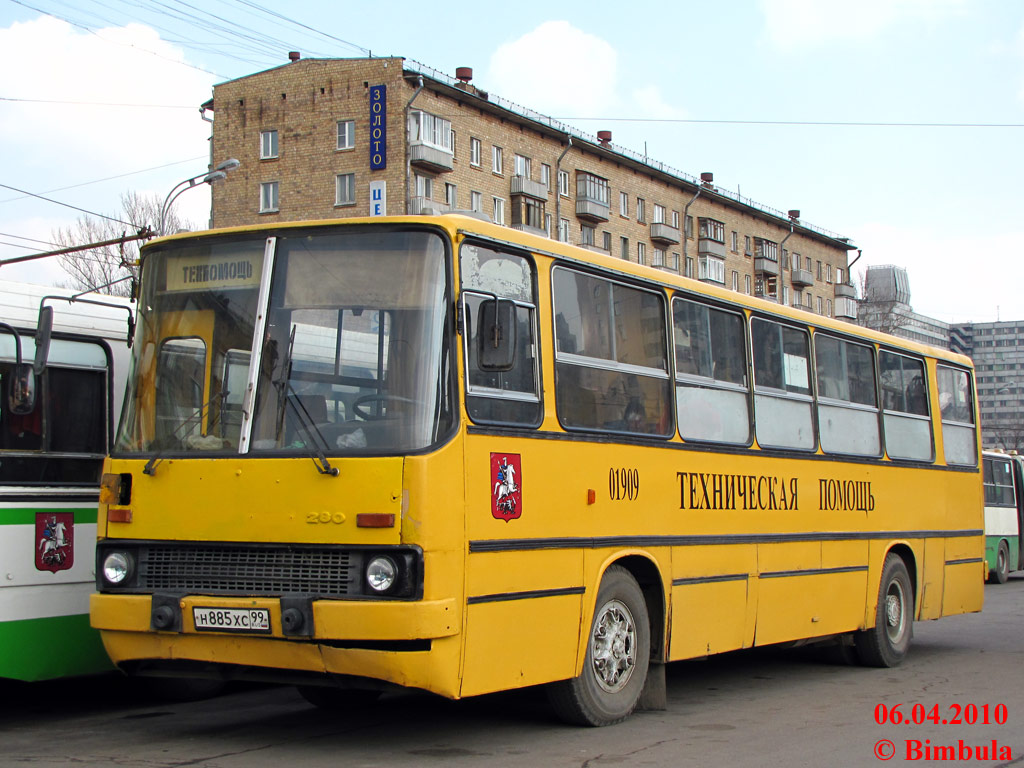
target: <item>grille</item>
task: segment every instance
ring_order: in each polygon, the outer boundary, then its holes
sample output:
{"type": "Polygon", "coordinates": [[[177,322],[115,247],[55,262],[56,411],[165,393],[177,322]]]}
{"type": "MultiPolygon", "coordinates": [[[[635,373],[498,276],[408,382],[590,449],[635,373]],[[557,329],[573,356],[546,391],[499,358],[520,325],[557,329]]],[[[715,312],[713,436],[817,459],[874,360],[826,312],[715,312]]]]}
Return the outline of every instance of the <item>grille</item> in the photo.
{"type": "Polygon", "coordinates": [[[146,591],[156,591],[257,596],[277,596],[295,593],[328,597],[346,596],[358,590],[358,553],[332,548],[230,547],[214,545],[192,546],[150,546],[140,549],[138,564],[138,586],[146,591]]]}

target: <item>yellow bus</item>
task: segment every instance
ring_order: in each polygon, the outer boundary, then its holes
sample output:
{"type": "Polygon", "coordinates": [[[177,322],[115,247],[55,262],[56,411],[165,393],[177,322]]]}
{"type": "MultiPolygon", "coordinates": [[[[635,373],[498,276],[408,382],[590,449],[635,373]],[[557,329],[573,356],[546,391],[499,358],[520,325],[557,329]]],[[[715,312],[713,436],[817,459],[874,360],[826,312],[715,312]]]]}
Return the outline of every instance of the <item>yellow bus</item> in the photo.
{"type": "Polygon", "coordinates": [[[122,423],[104,473],[92,618],[114,663],[131,674],[248,678],[295,683],[317,705],[361,703],[394,684],[456,698],[545,684],[556,714],[573,723],[603,725],[623,720],[639,705],[664,705],[664,663],[768,644],[838,637],[868,665],[896,666],[908,651],[914,621],[981,610],[985,572],[982,489],[973,373],[968,359],[463,215],[448,214],[285,224],[169,236],[144,248],[138,324],[122,423]]]}

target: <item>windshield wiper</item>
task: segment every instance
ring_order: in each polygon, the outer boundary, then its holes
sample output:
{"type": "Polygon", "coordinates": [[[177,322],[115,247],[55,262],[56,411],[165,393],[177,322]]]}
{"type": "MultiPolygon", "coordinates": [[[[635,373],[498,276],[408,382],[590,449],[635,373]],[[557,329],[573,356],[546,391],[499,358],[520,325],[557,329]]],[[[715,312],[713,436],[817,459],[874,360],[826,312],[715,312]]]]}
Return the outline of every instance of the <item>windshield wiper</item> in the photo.
{"type": "MultiPolygon", "coordinates": [[[[167,438],[176,438],[179,432],[187,426],[197,420],[201,420],[203,415],[214,401],[219,398],[226,398],[230,392],[225,390],[212,396],[211,398],[200,406],[190,415],[180,422],[170,434],[167,438]]],[[[164,456],[170,449],[168,443],[165,443],[147,462],[143,469],[143,474],[151,476],[155,474],[155,469],[158,464],[162,462],[164,456]]]]}
{"type": "Polygon", "coordinates": [[[286,400],[298,418],[298,426],[305,437],[302,443],[320,474],[335,476],[339,476],[339,469],[330,465],[324,450],[329,447],[321,432],[289,383],[286,400]],[[324,449],[320,447],[322,442],[324,449]]]}

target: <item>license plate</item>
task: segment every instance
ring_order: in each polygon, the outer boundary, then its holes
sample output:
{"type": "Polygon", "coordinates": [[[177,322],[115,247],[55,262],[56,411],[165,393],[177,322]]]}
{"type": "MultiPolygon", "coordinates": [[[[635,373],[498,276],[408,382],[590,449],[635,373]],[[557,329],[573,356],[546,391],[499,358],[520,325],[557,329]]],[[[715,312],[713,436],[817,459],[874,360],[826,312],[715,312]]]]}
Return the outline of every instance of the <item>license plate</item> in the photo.
{"type": "Polygon", "coordinates": [[[193,607],[194,626],[197,631],[208,631],[263,634],[271,634],[269,609],[235,608],[193,607]]]}

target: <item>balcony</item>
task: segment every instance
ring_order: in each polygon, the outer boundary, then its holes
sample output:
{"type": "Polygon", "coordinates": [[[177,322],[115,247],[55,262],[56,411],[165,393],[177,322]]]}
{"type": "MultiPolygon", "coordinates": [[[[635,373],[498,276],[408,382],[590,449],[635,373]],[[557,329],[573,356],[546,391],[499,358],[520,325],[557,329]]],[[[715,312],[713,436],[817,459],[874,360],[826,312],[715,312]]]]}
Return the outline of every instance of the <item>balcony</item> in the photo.
{"type": "Polygon", "coordinates": [[[854,321],[857,319],[857,303],[855,299],[849,298],[839,298],[837,297],[834,304],[834,313],[836,318],[845,320],[854,321]]]}
{"type": "Polygon", "coordinates": [[[837,283],[835,286],[835,295],[837,298],[845,298],[856,299],[856,289],[851,284],[837,283]]]}
{"type": "Polygon", "coordinates": [[[410,146],[410,164],[414,167],[433,173],[438,173],[452,171],[454,166],[454,158],[453,153],[422,142],[413,142],[410,146]]]}
{"type": "Polygon", "coordinates": [[[771,276],[779,276],[779,267],[778,262],[764,257],[757,257],[754,261],[754,268],[755,274],[771,276]]]}
{"type": "Polygon", "coordinates": [[[724,243],[708,238],[700,238],[698,241],[698,253],[704,255],[709,255],[724,259],[726,256],[726,248],[724,243]]]}
{"type": "Polygon", "coordinates": [[[757,298],[768,301],[774,302],[778,302],[778,297],[770,292],[770,288],[759,286],[754,289],[753,295],[757,298]]]}
{"type": "Polygon", "coordinates": [[[650,231],[650,239],[655,242],[671,245],[680,243],[680,234],[679,229],[663,223],[652,223],[650,231]]]}
{"type": "Polygon", "coordinates": [[[409,214],[414,215],[433,215],[448,212],[452,209],[445,203],[439,202],[423,196],[415,196],[410,199],[409,208],[409,214]]]}
{"type": "MultiPolygon", "coordinates": [[[[545,229],[522,223],[513,223],[511,226],[512,229],[532,234],[543,237],[549,237],[548,233],[545,229]]],[[[607,253],[607,252],[600,248],[600,252],[607,253]]]]}
{"type": "Polygon", "coordinates": [[[514,175],[511,180],[510,194],[513,196],[518,195],[523,195],[546,202],[548,199],[548,191],[546,185],[540,182],[530,180],[529,178],[519,175],[514,175]]]}
{"type": "Polygon", "coordinates": [[[609,207],[607,203],[595,199],[581,198],[578,197],[576,203],[576,214],[578,218],[596,222],[607,222],[609,219],[609,207]]]}
{"type": "Polygon", "coordinates": [[[794,268],[792,271],[792,283],[794,287],[802,288],[813,285],[813,277],[811,271],[803,269],[794,268]]]}

